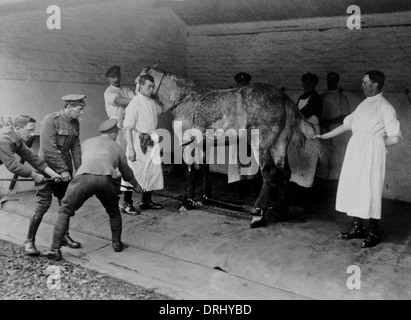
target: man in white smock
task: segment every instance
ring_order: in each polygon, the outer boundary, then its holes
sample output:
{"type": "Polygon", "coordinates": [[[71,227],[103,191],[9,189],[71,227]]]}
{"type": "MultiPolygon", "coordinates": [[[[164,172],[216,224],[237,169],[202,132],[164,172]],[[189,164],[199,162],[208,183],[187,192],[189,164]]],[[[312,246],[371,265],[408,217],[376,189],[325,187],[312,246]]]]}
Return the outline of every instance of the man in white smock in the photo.
{"type": "MultiPolygon", "coordinates": [[[[126,144],[125,131],[123,125],[125,114],[125,109],[135,95],[131,89],[121,85],[121,67],[114,65],[107,70],[105,75],[111,85],[105,90],[104,95],[106,113],[109,119],[116,119],[120,130],[117,137],[116,142],[121,146],[124,151],[126,151],[126,144]]],[[[120,207],[122,212],[131,215],[136,215],[141,214],[134,207],[132,197],[133,191],[122,188],[124,196],[123,201],[123,206],[120,207]]],[[[128,186],[132,185],[123,180],[122,184],[128,186]]]]}
{"type": "Polygon", "coordinates": [[[125,111],[124,127],[126,131],[127,148],[128,164],[132,169],[137,180],[143,191],[140,207],[141,210],[154,209],[162,209],[164,206],[152,202],[151,197],[152,191],[163,189],[164,184],[159,145],[158,136],[155,131],[158,123],[158,115],[175,107],[181,102],[181,98],[166,106],[161,106],[154,101],[151,97],[155,88],[154,77],[145,74],[140,76],[136,80],[136,85],[139,89],[137,94],[132,100],[125,111]]]}
{"type": "Polygon", "coordinates": [[[396,144],[402,139],[399,122],[394,108],[383,96],[381,92],[386,76],[380,71],[373,70],[365,73],[361,86],[364,94],[367,98],[359,104],[355,111],[346,117],[342,125],[327,133],[313,137],[315,138],[326,139],[333,138],[347,131],[352,131],[353,134],[348,144],[343,164],[338,186],[336,204],[336,210],[344,212],[353,217],[353,225],[349,231],[340,233],[339,237],[344,240],[366,238],[361,244],[361,248],[375,247],[381,241],[378,227],[378,223],[381,218],[381,212],[382,196],[385,174],[387,148],[396,144]],[[363,219],[369,219],[369,231],[367,236],[363,223],[363,219]]]}

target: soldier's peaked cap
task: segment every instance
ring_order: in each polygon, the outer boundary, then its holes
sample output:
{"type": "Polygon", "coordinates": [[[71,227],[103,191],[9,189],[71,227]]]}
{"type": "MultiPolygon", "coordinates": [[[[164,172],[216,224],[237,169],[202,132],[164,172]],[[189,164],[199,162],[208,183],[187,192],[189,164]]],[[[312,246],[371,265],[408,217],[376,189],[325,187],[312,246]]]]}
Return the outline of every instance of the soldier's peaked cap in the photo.
{"type": "Polygon", "coordinates": [[[234,80],[237,82],[247,82],[251,81],[252,77],[248,74],[244,72],[239,72],[241,73],[237,73],[234,77],[234,80]]]}
{"type": "Polygon", "coordinates": [[[65,96],[64,97],[63,95],[62,100],[69,104],[83,105],[85,106],[86,104],[84,100],[86,97],[86,95],[80,94],[70,94],[65,96]]]}
{"type": "Polygon", "coordinates": [[[118,120],[113,118],[107,120],[101,124],[98,128],[98,131],[102,133],[108,133],[113,131],[118,128],[117,127],[118,120]]]}
{"type": "Polygon", "coordinates": [[[118,66],[117,65],[110,67],[106,72],[105,77],[117,76],[121,75],[121,68],[118,66]]]}

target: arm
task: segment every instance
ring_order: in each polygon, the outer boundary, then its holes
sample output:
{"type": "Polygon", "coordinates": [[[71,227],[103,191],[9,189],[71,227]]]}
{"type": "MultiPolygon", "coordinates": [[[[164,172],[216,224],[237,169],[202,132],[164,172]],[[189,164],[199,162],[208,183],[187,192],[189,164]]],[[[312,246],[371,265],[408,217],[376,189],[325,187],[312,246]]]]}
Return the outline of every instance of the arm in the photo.
{"type": "Polygon", "coordinates": [[[388,137],[385,141],[385,143],[386,147],[390,147],[399,143],[401,139],[399,136],[391,136],[393,137],[388,137]]]}
{"type": "MultiPolygon", "coordinates": [[[[32,169],[25,165],[20,163],[16,158],[12,149],[12,144],[11,140],[2,139],[0,142],[0,159],[1,161],[9,171],[22,177],[33,177],[34,174],[36,174],[32,169]]],[[[32,150],[23,144],[17,147],[15,152],[23,159],[29,163],[37,169],[41,171],[47,166],[44,161],[35,154],[33,150],[32,150]]]]}
{"type": "Polygon", "coordinates": [[[118,106],[124,107],[125,109],[132,99],[130,98],[126,98],[116,97],[114,101],[114,104],[118,106]]]}
{"type": "Polygon", "coordinates": [[[73,160],[75,170],[77,171],[78,169],[81,165],[81,147],[80,140],[79,135],[80,137],[80,130],[78,122],[77,125],[76,124],[78,134],[75,138],[75,139],[71,147],[71,153],[73,160]]]}
{"type": "Polygon", "coordinates": [[[347,131],[347,129],[343,126],[345,125],[340,125],[340,126],[331,131],[321,135],[315,135],[313,138],[313,140],[317,138],[322,139],[326,139],[333,138],[347,131]]]}
{"type": "Polygon", "coordinates": [[[133,133],[133,129],[131,128],[126,128],[126,135],[127,149],[128,159],[133,162],[137,161],[136,160],[136,153],[134,148],[133,133]]]}
{"type": "Polygon", "coordinates": [[[120,153],[119,170],[121,174],[123,179],[128,182],[132,184],[134,188],[138,188],[139,185],[138,185],[137,181],[134,176],[134,174],[131,168],[128,166],[127,161],[126,155],[125,155],[123,150],[120,150],[120,153]]]}
{"type": "Polygon", "coordinates": [[[44,158],[47,162],[57,173],[68,172],[69,168],[66,164],[60,151],[57,145],[57,140],[58,134],[56,126],[52,119],[49,117],[43,120],[40,131],[40,140],[44,158]]]}

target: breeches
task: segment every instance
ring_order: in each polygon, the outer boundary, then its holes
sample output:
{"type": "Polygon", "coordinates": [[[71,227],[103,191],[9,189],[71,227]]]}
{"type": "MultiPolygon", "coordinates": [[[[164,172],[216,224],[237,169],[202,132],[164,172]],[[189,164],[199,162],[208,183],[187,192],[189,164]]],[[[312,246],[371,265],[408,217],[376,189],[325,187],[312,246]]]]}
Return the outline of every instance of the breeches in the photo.
{"type": "Polygon", "coordinates": [[[118,189],[118,182],[110,176],[95,175],[89,174],[81,174],[83,175],[76,176],[70,183],[64,196],[60,210],[60,214],[65,214],[70,216],[74,216],[75,212],[83,205],[85,201],[94,195],[98,198],[111,218],[120,215],[118,204],[119,200],[118,189]]]}
{"type": "Polygon", "coordinates": [[[36,197],[37,199],[35,212],[43,216],[51,206],[53,194],[59,201],[64,197],[69,184],[69,182],[63,182],[46,181],[46,182],[38,185],[36,191],[36,197]]]}

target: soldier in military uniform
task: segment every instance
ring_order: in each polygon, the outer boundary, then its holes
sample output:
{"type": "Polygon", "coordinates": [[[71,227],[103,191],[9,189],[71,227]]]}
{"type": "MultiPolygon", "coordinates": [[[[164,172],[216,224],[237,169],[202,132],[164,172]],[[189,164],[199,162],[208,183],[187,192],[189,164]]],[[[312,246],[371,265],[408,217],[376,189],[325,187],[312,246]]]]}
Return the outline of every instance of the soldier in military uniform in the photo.
{"type": "Polygon", "coordinates": [[[52,178],[59,179],[62,177],[49,168],[43,159],[38,156],[32,149],[26,146],[26,144],[32,137],[34,133],[36,120],[30,116],[22,115],[16,118],[13,125],[9,127],[0,128],[0,165],[4,164],[9,171],[22,177],[32,177],[36,183],[41,183],[45,181],[44,175],[35,171],[27,165],[21,163],[15,156],[15,154],[19,155],[21,159],[23,159],[40,172],[43,172],[52,178]]]}
{"type": "MultiPolygon", "coordinates": [[[[37,255],[39,253],[35,246],[35,237],[39,226],[44,215],[51,205],[53,194],[58,200],[60,206],[61,200],[65,194],[68,185],[73,175],[73,167],[77,171],[81,164],[81,149],[79,135],[79,123],[78,118],[83,114],[83,110],[86,104],[84,100],[86,95],[72,94],[62,97],[64,104],[64,108],[58,112],[54,112],[45,116],[41,123],[40,136],[40,149],[39,154],[53,170],[60,174],[62,178],[60,182],[50,181],[37,186],[37,191],[36,193],[37,201],[35,210],[30,220],[27,238],[26,242],[24,243],[25,253],[29,255],[37,255]]],[[[81,244],[69,237],[68,228],[63,241],[63,245],[73,248],[80,248],[81,244]]]]}
{"type": "Polygon", "coordinates": [[[126,154],[122,149],[115,141],[119,133],[116,119],[109,119],[100,125],[98,129],[101,133],[99,136],[90,138],[84,141],[82,145],[82,164],[78,170],[75,177],[69,184],[66,194],[63,199],[56,222],[54,227],[53,238],[50,250],[46,251],[45,254],[48,258],[55,260],[62,260],[62,255],[60,250],[65,232],[68,228],[70,218],[74,216],[75,212],[83,205],[85,201],[94,195],[99,199],[109,216],[109,220],[112,236],[112,245],[115,252],[120,252],[127,247],[121,240],[122,226],[122,219],[119,207],[119,194],[118,196],[120,172],[123,179],[128,182],[136,188],[139,186],[134,176],[132,169],[128,166],[126,154]]]}

